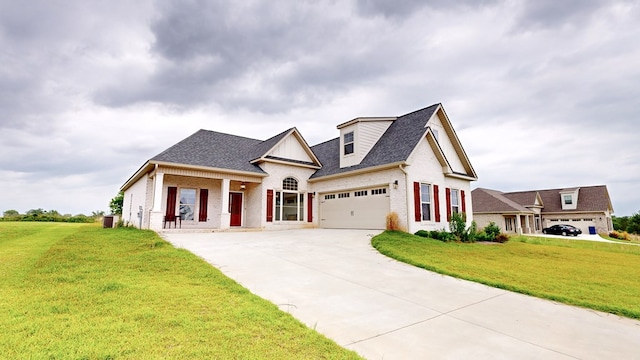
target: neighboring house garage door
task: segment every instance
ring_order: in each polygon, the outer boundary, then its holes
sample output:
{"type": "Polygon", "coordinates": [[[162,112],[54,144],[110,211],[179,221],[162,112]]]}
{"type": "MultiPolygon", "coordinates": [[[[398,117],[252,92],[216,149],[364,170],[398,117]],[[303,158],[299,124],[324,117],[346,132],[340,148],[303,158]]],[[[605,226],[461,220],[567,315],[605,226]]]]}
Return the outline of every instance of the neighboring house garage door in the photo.
{"type": "Polygon", "coordinates": [[[549,220],[549,226],[558,224],[562,224],[571,225],[577,228],[581,229],[583,234],[589,234],[589,227],[596,227],[595,222],[593,218],[575,219],[567,219],[553,218],[549,220]]]}
{"type": "Polygon", "coordinates": [[[320,194],[320,227],[325,228],[371,229],[385,229],[386,225],[386,217],[390,210],[390,201],[388,187],[378,187],[376,188],[363,189],[326,193],[320,194]]]}

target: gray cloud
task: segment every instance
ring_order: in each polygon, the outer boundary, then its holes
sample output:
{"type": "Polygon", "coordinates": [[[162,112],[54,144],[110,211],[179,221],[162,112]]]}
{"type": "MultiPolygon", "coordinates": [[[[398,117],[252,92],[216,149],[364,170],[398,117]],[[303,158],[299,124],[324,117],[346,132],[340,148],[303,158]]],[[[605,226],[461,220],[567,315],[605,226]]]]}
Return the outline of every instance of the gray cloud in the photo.
{"type": "Polygon", "coordinates": [[[497,2],[497,0],[464,0],[460,1],[432,0],[399,0],[395,1],[375,0],[357,0],[357,8],[360,13],[364,15],[381,15],[390,18],[398,18],[411,16],[423,9],[436,10],[449,10],[454,9],[456,10],[468,8],[477,8],[492,4],[497,2]]]}
{"type": "Polygon", "coordinates": [[[193,1],[185,3],[164,2],[159,8],[159,15],[152,25],[155,41],[151,50],[162,60],[153,74],[143,83],[124,90],[107,87],[96,94],[96,99],[107,106],[125,106],[141,102],[155,102],[172,103],[181,107],[214,102],[226,107],[234,108],[251,106],[251,110],[268,113],[287,111],[296,104],[309,105],[321,97],[339,96],[341,89],[386,73],[390,67],[384,63],[391,56],[376,47],[377,40],[364,41],[350,32],[360,30],[351,23],[354,19],[335,8],[322,2],[298,4],[254,3],[249,5],[237,3],[193,1]],[[256,91],[266,93],[258,103],[251,100],[256,91]]]}
{"type": "Polygon", "coordinates": [[[640,95],[639,5],[638,1],[535,2],[531,1],[389,1],[239,2],[194,0],[178,3],[169,1],[113,2],[0,2],[0,158],[0,185],[5,189],[0,204],[24,210],[51,205],[61,211],[87,212],[104,206],[122,184],[145,160],[202,127],[261,139],[296,125],[311,144],[336,136],[335,125],[358,116],[398,115],[442,101],[481,179],[476,185],[507,191],[607,183],[619,215],[637,211],[640,195],[638,99],[640,95]],[[574,171],[555,170],[570,164],[574,171]]]}
{"type": "Polygon", "coordinates": [[[518,26],[520,29],[535,28],[551,28],[560,27],[565,25],[578,26],[589,20],[592,16],[596,16],[599,10],[612,4],[612,1],[602,0],[566,0],[562,1],[546,0],[537,0],[535,1],[523,1],[522,13],[518,16],[518,26]]]}

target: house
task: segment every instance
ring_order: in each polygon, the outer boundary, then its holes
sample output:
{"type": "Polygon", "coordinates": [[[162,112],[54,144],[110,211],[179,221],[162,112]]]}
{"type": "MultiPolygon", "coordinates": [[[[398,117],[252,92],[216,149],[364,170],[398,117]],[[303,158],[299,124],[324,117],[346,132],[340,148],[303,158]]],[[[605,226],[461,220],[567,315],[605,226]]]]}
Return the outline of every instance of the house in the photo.
{"type": "Polygon", "coordinates": [[[513,192],[503,192],[481,188],[474,189],[472,193],[473,205],[473,217],[480,229],[493,222],[505,232],[510,233],[541,233],[542,229],[557,224],[569,224],[581,229],[583,233],[607,233],[613,230],[612,219],[613,209],[606,185],[558,189],[536,190],[513,192]]]}
{"type": "Polygon", "coordinates": [[[259,140],[212,131],[200,130],[150,159],[124,183],[123,221],[133,225],[156,230],[167,228],[223,230],[235,227],[266,230],[310,227],[335,228],[385,229],[387,214],[397,212],[402,225],[412,232],[422,229],[440,229],[449,227],[447,222],[452,212],[469,212],[468,221],[471,222],[470,182],[478,178],[441,104],[436,104],[399,117],[378,117],[356,118],[337,126],[339,137],[310,147],[296,127],[289,129],[266,140],[259,140]]]}

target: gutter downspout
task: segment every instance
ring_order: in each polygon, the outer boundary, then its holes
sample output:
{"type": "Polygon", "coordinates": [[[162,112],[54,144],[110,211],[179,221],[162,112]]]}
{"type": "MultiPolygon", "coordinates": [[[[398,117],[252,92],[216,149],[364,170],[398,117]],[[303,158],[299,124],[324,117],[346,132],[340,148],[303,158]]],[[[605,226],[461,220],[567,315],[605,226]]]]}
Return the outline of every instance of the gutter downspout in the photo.
{"type": "Polygon", "coordinates": [[[409,203],[410,195],[410,190],[408,174],[406,170],[404,168],[405,164],[401,164],[397,167],[403,172],[405,176],[405,186],[406,194],[405,201],[407,214],[406,212],[406,219],[407,231],[411,232],[410,231],[410,201],[409,203]]]}

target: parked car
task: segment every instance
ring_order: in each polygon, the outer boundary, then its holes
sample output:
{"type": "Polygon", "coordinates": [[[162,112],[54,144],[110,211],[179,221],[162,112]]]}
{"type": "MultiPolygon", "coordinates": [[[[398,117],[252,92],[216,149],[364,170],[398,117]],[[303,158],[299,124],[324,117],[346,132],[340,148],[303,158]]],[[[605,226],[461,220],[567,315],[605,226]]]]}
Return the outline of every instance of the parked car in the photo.
{"type": "Polygon", "coordinates": [[[561,224],[557,225],[554,225],[550,227],[546,228],[545,228],[541,231],[545,234],[551,234],[567,236],[576,236],[582,233],[580,229],[575,227],[571,225],[561,224]]]}

